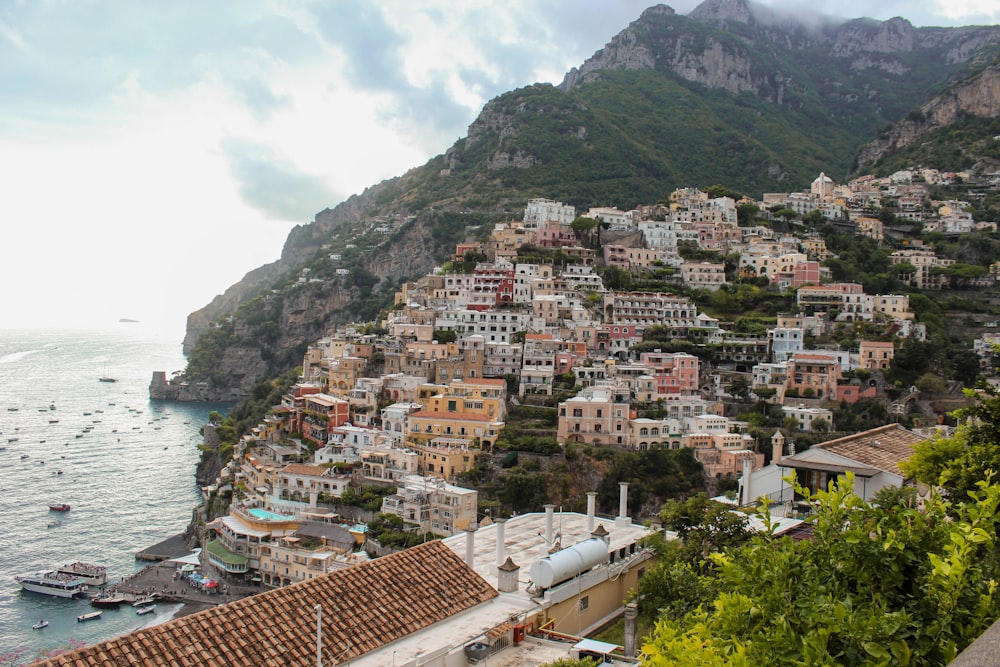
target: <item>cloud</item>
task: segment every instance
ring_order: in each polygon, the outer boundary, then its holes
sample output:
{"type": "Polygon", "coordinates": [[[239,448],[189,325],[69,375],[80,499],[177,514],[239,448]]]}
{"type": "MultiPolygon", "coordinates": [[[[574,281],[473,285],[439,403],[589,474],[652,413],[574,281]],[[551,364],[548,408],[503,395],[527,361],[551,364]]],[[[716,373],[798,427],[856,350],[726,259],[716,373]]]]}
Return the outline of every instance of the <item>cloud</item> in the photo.
{"type": "Polygon", "coordinates": [[[346,78],[357,87],[370,90],[404,90],[410,87],[404,76],[404,61],[401,51],[403,39],[386,19],[376,3],[353,1],[341,1],[334,3],[325,3],[314,7],[313,15],[319,34],[332,46],[340,50],[346,59],[344,66],[346,78]]]}
{"type": "Polygon", "coordinates": [[[257,78],[246,78],[232,82],[232,87],[238,99],[258,121],[263,122],[269,119],[277,112],[290,104],[290,96],[283,94],[276,94],[266,82],[257,78]]]}
{"type": "Polygon", "coordinates": [[[221,149],[228,162],[230,173],[235,180],[241,199],[249,206],[261,212],[272,219],[283,221],[307,221],[312,219],[314,214],[329,204],[341,201],[345,193],[337,193],[327,186],[321,178],[303,172],[264,145],[236,138],[227,138],[221,142],[221,149]]]}

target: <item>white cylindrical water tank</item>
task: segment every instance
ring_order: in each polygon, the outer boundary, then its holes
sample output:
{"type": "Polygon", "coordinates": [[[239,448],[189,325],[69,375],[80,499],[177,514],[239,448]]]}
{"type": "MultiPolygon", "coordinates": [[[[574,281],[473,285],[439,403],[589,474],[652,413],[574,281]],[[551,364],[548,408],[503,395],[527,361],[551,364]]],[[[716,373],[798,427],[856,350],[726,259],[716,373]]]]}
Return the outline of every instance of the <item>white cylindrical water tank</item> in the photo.
{"type": "Polygon", "coordinates": [[[563,582],[579,574],[587,571],[599,564],[608,562],[609,558],[607,546],[601,538],[590,538],[540,559],[531,565],[530,572],[530,578],[536,586],[546,589],[563,582]]]}

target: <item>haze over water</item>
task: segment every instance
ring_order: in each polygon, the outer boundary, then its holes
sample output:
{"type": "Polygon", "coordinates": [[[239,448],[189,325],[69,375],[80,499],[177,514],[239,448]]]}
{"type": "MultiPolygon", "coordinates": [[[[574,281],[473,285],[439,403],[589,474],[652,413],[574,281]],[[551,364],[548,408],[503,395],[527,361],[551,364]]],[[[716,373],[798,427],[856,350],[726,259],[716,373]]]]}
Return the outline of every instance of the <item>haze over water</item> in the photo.
{"type": "Polygon", "coordinates": [[[22,591],[14,576],[81,560],[107,565],[111,582],[140,570],[144,563],[134,561],[134,553],[183,531],[201,497],[194,478],[201,439],[199,431],[211,410],[226,411],[228,405],[150,402],[147,389],[153,370],[172,372],[185,367],[179,341],[146,329],[141,323],[121,323],[104,330],[70,331],[0,330],[0,448],[0,518],[0,654],[28,645],[31,656],[39,649],[64,646],[73,638],[92,643],[163,620],[178,607],[160,605],[156,614],[138,618],[131,607],[106,610],[100,620],[77,624],[75,616],[93,610],[87,600],[67,600],[22,591]],[[50,512],[47,503],[64,501],[73,507],[68,513],[50,512]],[[51,625],[35,632],[30,626],[41,618],[51,625]],[[97,381],[106,374],[119,379],[115,383],[97,381]],[[57,519],[63,525],[47,527],[57,519]]]}

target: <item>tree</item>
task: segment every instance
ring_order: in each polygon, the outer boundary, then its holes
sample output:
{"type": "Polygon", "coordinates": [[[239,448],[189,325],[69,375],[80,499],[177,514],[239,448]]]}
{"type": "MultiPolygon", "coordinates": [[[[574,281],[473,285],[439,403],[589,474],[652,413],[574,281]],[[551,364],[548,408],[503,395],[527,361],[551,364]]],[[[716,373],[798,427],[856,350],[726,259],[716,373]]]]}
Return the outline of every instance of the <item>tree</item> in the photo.
{"type": "Polygon", "coordinates": [[[821,224],[825,221],[825,218],[819,209],[814,209],[803,216],[803,222],[811,226],[817,226],[821,224]]]}
{"type": "MultiPolygon", "coordinates": [[[[701,665],[944,665],[989,627],[1000,612],[993,582],[999,576],[995,514],[1000,504],[1000,486],[981,482],[968,502],[956,505],[932,495],[919,510],[909,494],[885,495],[871,505],[853,493],[854,475],[816,495],[798,489],[815,508],[813,539],[797,542],[789,537],[772,537],[767,530],[744,544],[711,556],[714,597],[683,616],[662,616],[643,648],[649,665],[701,665]]],[[[770,526],[765,507],[759,518],[770,526]]]]}
{"type": "Polygon", "coordinates": [[[748,203],[737,205],[737,218],[739,226],[752,226],[756,221],[757,215],[760,211],[760,208],[756,204],[748,203]]]}
{"type": "Polygon", "coordinates": [[[729,394],[737,398],[746,398],[750,392],[750,382],[748,378],[744,376],[737,376],[729,383],[729,394]]]}
{"type": "Polygon", "coordinates": [[[702,563],[709,554],[743,543],[749,536],[748,519],[745,515],[734,512],[730,506],[708,498],[704,492],[700,492],[682,501],[670,500],[661,509],[659,516],[665,528],[675,531],[683,546],[684,559],[691,565],[702,563]]]}
{"type": "Polygon", "coordinates": [[[456,330],[442,329],[435,329],[433,332],[433,339],[442,344],[453,343],[457,341],[458,336],[456,330]]]}
{"type": "Polygon", "coordinates": [[[818,418],[813,420],[810,427],[812,431],[819,433],[826,433],[831,429],[831,425],[828,420],[822,418],[818,418]]]}
{"type": "Polygon", "coordinates": [[[798,214],[793,209],[787,208],[780,208],[773,212],[775,216],[783,218],[786,222],[791,220],[795,218],[798,214]]]}
{"type": "Polygon", "coordinates": [[[1000,471],[1000,395],[994,388],[984,387],[977,392],[969,389],[965,390],[966,396],[977,399],[975,405],[957,410],[954,414],[960,425],[955,434],[947,438],[936,438],[917,444],[912,458],[900,465],[905,473],[927,484],[941,487],[950,498],[961,501],[976,490],[979,483],[987,479],[990,473],[1000,471]]]}
{"type": "Polygon", "coordinates": [[[593,247],[593,239],[594,233],[598,226],[598,221],[588,217],[578,216],[571,222],[570,226],[577,238],[583,242],[586,247],[593,247]]]}

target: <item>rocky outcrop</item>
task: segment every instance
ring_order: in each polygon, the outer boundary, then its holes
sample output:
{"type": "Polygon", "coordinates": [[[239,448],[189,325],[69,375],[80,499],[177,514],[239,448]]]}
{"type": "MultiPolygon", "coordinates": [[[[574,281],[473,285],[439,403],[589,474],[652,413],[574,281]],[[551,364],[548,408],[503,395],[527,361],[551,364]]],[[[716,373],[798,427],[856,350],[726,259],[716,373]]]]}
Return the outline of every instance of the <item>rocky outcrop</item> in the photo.
{"type": "Polygon", "coordinates": [[[749,47],[780,56],[781,52],[797,51],[845,61],[844,68],[858,71],[875,69],[897,77],[911,70],[905,55],[919,50],[950,65],[966,62],[988,46],[1000,44],[1000,28],[989,26],[957,28],[916,28],[905,19],[897,17],[882,22],[869,19],[846,20],[818,15],[807,19],[779,13],[766,6],[744,0],[705,0],[685,17],[678,15],[669,6],[661,5],[650,8],[583,64],[567,73],[559,87],[566,90],[597,78],[603,70],[655,69],[672,72],[686,80],[714,89],[723,89],[736,94],[747,91],[779,103],[781,98],[773,92],[794,76],[791,71],[783,71],[780,61],[762,62],[750,53],[749,47]],[[687,29],[691,21],[714,26],[724,32],[725,36],[687,29]]]}
{"type": "Polygon", "coordinates": [[[965,116],[971,116],[992,118],[1000,115],[1000,62],[987,68],[966,81],[952,87],[923,106],[880,138],[863,147],[859,153],[858,164],[862,167],[876,162],[885,155],[902,149],[920,139],[923,135],[956,122],[965,116]]]}
{"type": "Polygon", "coordinates": [[[202,428],[202,434],[204,441],[201,458],[196,469],[196,480],[199,486],[204,486],[215,484],[223,465],[219,452],[220,442],[215,426],[208,424],[202,428]]]}

